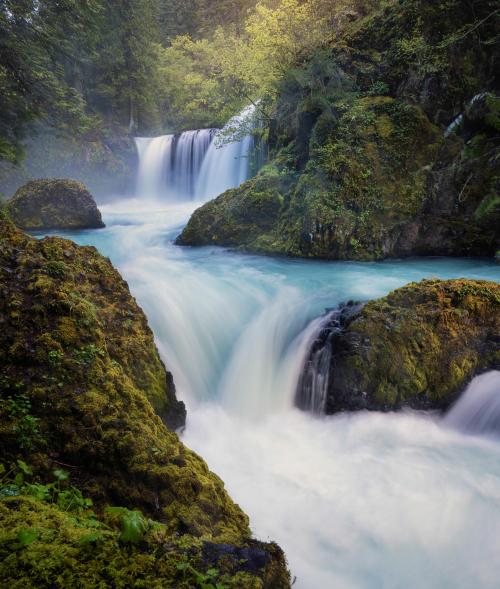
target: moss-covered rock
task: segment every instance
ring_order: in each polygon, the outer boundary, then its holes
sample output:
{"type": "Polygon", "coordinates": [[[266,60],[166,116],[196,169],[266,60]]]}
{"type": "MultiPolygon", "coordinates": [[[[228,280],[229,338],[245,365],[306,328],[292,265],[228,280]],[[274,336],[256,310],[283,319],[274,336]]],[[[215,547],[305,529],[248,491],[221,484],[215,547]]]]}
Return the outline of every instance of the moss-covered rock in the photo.
{"type": "Polygon", "coordinates": [[[0,581],[3,586],[12,588],[55,589],[100,587],[104,588],[195,589],[288,589],[289,585],[283,554],[276,545],[250,541],[247,546],[239,548],[225,544],[220,545],[184,537],[173,537],[159,523],[138,519],[143,528],[134,542],[125,539],[119,520],[108,515],[99,518],[90,511],[80,512],[38,500],[32,496],[17,496],[0,499],[0,581]]]}
{"type": "Polygon", "coordinates": [[[447,408],[477,373],[500,367],[500,285],[494,282],[459,279],[446,281],[430,280],[410,284],[393,292],[386,297],[366,304],[359,312],[345,314],[342,329],[333,334],[331,342],[332,354],[328,395],[326,408],[328,413],[363,409],[378,410],[391,410],[407,407],[419,409],[447,408]]]}
{"type": "Polygon", "coordinates": [[[420,0],[384,1],[367,16],[353,20],[327,50],[322,49],[291,71],[283,82],[280,96],[274,106],[274,119],[267,132],[272,160],[256,178],[197,210],[179,239],[179,243],[237,246],[246,250],[315,258],[368,260],[415,255],[493,255],[500,246],[500,203],[499,199],[500,145],[498,130],[499,101],[495,69],[500,57],[496,35],[493,1],[481,0],[472,7],[462,0],[431,3],[420,0]],[[278,206],[258,214],[261,195],[271,193],[278,206]]]}
{"type": "MultiPolygon", "coordinates": [[[[210,471],[202,459],[185,447],[171,428],[184,424],[184,406],[176,400],[172,378],[161,362],[145,317],[130,294],[128,287],[109,261],[91,247],[81,247],[61,238],[32,239],[6,220],[0,218],[0,453],[3,463],[14,464],[20,459],[29,464],[37,481],[50,482],[53,470],[61,466],[71,473],[71,482],[93,501],[99,518],[110,504],[138,511],[162,524],[163,534],[188,549],[204,542],[231,544],[234,550],[252,546],[247,517],[228,496],[220,479],[210,471]]],[[[53,566],[64,579],[74,571],[81,581],[70,586],[85,586],[85,568],[77,564],[84,550],[73,536],[66,515],[43,511],[52,523],[39,526],[53,529],[43,536],[62,559],[53,566]]],[[[280,550],[271,546],[259,545],[265,556],[260,565],[240,587],[274,587],[262,581],[272,570],[285,581],[276,587],[288,587],[288,577],[280,550]]],[[[38,581],[42,570],[35,561],[51,558],[48,547],[30,546],[30,564],[11,545],[10,558],[34,586],[65,586],[38,581]]],[[[107,548],[131,571],[142,563],[153,576],[155,558],[150,551],[170,552],[169,543],[134,554],[116,551],[116,541],[111,538],[107,548]]],[[[96,570],[87,574],[108,579],[99,556],[94,555],[96,570]]],[[[40,508],[27,503],[25,508],[34,512],[26,521],[37,520],[40,508]]],[[[2,529],[7,530],[8,514],[4,505],[2,529]]],[[[102,586],[145,586],[114,582],[102,586]]],[[[151,586],[164,586],[156,580],[151,586]]]]}
{"type": "Polygon", "coordinates": [[[7,210],[14,223],[19,227],[32,230],[100,228],[104,227],[101,215],[92,196],[83,184],[70,179],[42,179],[31,181],[19,188],[13,197],[7,203],[7,210]]]}

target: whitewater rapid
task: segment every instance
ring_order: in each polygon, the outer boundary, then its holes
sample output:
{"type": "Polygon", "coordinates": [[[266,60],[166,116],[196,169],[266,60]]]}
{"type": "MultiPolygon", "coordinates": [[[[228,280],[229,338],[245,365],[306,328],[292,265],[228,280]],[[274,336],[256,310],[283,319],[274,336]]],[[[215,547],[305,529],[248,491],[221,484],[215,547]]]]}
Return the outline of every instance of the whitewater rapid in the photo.
{"type": "Polygon", "coordinates": [[[500,442],[494,437],[467,435],[434,415],[364,413],[331,417],[313,417],[292,407],[295,388],[319,316],[342,301],[376,298],[407,282],[431,276],[500,279],[500,268],[490,261],[455,259],[421,259],[375,263],[333,263],[244,256],[218,248],[181,248],[171,244],[197,203],[183,203],[166,208],[142,201],[125,201],[101,208],[108,228],[99,231],[65,234],[79,243],[94,245],[119,268],[146,313],[163,359],[174,376],[179,396],[188,404],[188,419],[182,440],[206,459],[210,467],[222,477],[230,494],[249,515],[256,537],[277,541],[285,550],[299,589],[497,589],[500,569],[500,442]]]}

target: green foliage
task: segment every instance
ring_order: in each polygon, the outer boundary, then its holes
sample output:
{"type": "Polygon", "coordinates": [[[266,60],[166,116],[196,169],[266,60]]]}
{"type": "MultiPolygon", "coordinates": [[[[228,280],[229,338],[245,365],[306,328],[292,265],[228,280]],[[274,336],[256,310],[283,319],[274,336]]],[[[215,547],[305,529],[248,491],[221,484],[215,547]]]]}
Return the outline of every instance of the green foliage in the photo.
{"type": "Polygon", "coordinates": [[[121,529],[120,539],[122,542],[136,544],[140,543],[144,538],[144,536],[148,528],[148,522],[140,512],[136,510],[131,510],[121,507],[108,507],[106,511],[112,515],[119,516],[121,529]]]}
{"type": "Polygon", "coordinates": [[[28,396],[22,392],[13,396],[8,396],[4,398],[0,399],[0,414],[4,413],[11,424],[11,432],[15,435],[20,448],[24,450],[31,450],[38,444],[44,441],[41,435],[39,424],[39,419],[31,413],[32,409],[31,402],[28,396]]]}
{"type": "Polygon", "coordinates": [[[7,469],[2,465],[3,471],[3,476],[0,480],[0,497],[8,497],[24,495],[31,496],[38,501],[57,504],[60,509],[65,512],[80,513],[89,510],[93,504],[92,500],[83,496],[80,490],[69,484],[69,473],[63,469],[57,468],[52,471],[54,481],[50,483],[44,483],[34,480],[35,476],[33,471],[23,460],[17,460],[16,464],[7,469]]]}
{"type": "Polygon", "coordinates": [[[89,366],[93,364],[97,359],[104,356],[105,354],[104,350],[94,344],[90,344],[74,352],[74,359],[77,364],[85,366],[89,366]]]}
{"type": "Polygon", "coordinates": [[[182,572],[183,581],[189,583],[189,586],[195,589],[227,589],[227,586],[217,581],[220,574],[218,569],[213,568],[209,569],[205,572],[198,571],[188,560],[178,563],[176,569],[182,572]]]}

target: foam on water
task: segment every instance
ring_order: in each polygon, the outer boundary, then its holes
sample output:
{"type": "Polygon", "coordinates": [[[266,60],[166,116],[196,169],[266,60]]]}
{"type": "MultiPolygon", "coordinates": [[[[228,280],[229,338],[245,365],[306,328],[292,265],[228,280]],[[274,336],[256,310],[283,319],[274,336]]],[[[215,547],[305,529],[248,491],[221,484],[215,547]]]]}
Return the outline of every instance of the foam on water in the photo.
{"type": "Polygon", "coordinates": [[[186,203],[158,211],[158,207],[142,210],[129,202],[106,206],[103,211],[107,229],[69,234],[80,243],[95,245],[118,266],[147,315],[161,353],[176,382],[179,395],[188,402],[188,422],[183,437],[224,480],[231,495],[249,514],[257,537],[277,540],[286,551],[298,589],[497,589],[500,572],[500,444],[492,440],[462,434],[430,416],[365,414],[322,419],[298,412],[292,405],[300,370],[316,326],[310,323],[326,311],[349,299],[363,300],[378,297],[407,282],[433,276],[500,279],[500,268],[490,261],[458,259],[419,259],[378,263],[304,261],[244,256],[218,248],[179,248],[171,244],[196,204],[186,203]]]}

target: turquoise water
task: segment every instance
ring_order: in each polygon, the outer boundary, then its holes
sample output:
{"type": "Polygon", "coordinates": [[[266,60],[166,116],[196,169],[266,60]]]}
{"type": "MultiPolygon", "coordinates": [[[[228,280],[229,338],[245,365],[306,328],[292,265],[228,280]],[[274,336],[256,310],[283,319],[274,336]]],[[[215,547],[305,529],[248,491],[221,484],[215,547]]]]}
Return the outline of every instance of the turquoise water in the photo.
{"type": "Polygon", "coordinates": [[[188,404],[188,425],[182,436],[224,480],[231,494],[249,514],[257,537],[277,540],[285,550],[299,589],[418,589],[497,589],[500,573],[500,445],[495,440],[464,435],[444,425],[436,416],[409,414],[390,415],[368,414],[315,419],[292,408],[297,379],[314,332],[314,319],[341,302],[377,298],[404,284],[429,277],[466,277],[500,280],[500,267],[491,261],[443,258],[390,261],[380,263],[322,262],[242,255],[219,248],[180,248],[171,243],[190,215],[193,205],[179,205],[160,210],[140,202],[126,201],[102,208],[107,229],[65,234],[82,245],[94,245],[118,267],[147,315],[161,353],[176,382],[179,396],[188,404]]]}

